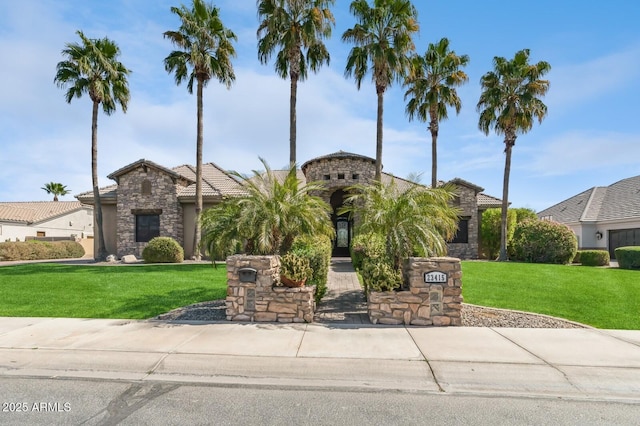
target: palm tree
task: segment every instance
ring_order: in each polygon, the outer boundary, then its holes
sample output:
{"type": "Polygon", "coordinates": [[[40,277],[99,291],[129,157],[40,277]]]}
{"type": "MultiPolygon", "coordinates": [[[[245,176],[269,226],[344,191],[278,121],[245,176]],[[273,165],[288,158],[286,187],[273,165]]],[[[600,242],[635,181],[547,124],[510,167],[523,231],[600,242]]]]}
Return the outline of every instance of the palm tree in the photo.
{"type": "Polygon", "coordinates": [[[437,185],[437,141],[439,129],[439,122],[448,118],[447,107],[454,107],[458,114],[462,104],[455,88],[469,80],[467,74],[459,68],[468,65],[469,59],[467,55],[458,56],[454,51],[449,51],[449,42],[448,38],[443,38],[436,44],[430,43],[424,56],[415,55],[412,62],[412,71],[404,84],[409,87],[405,94],[405,99],[410,98],[405,109],[411,121],[415,116],[422,122],[429,120],[429,128],[432,139],[432,170],[431,185],[434,189],[437,185]]]}
{"type": "Polygon", "coordinates": [[[79,98],[87,92],[93,104],[92,113],[91,140],[91,156],[92,182],[94,198],[94,212],[99,241],[97,259],[105,259],[106,253],[101,204],[98,182],[97,159],[97,131],[98,109],[101,103],[104,114],[111,115],[116,109],[116,102],[126,114],[130,94],[127,77],[131,73],[118,59],[121,51],[116,44],[108,38],[98,39],[90,39],[85,36],[82,31],[76,31],[82,43],[68,43],[61,53],[66,59],[57,64],[57,71],[54,81],[60,88],[68,87],[66,94],[66,100],[69,104],[73,98],[79,98]]]}
{"type": "Polygon", "coordinates": [[[265,161],[261,159],[266,171],[262,172],[254,171],[252,177],[246,177],[235,172],[231,173],[243,182],[247,193],[243,196],[228,198],[203,213],[203,242],[212,258],[220,257],[230,254],[230,249],[241,246],[243,251],[249,254],[284,254],[290,249],[297,235],[325,235],[333,239],[334,230],[331,220],[331,207],[320,198],[311,194],[325,189],[321,184],[312,182],[303,184],[297,179],[296,167],[291,167],[283,178],[274,173],[265,161]]]}
{"type": "Polygon", "coordinates": [[[295,167],[296,163],[296,145],[297,139],[296,120],[297,86],[299,81],[304,81],[308,74],[307,65],[313,72],[317,72],[324,63],[329,63],[330,57],[328,50],[322,40],[331,36],[332,27],[335,21],[329,7],[334,4],[334,0],[257,0],[258,16],[261,21],[257,31],[258,39],[258,55],[261,63],[266,64],[277,49],[275,68],[277,74],[284,79],[289,77],[291,86],[290,95],[290,166],[295,167]]]}
{"type": "Polygon", "coordinates": [[[402,81],[406,74],[410,64],[410,55],[415,49],[412,37],[419,29],[417,18],[417,11],[410,0],[373,0],[373,6],[370,6],[367,0],[353,0],[350,6],[350,10],[357,20],[357,24],[343,33],[342,40],[346,42],[351,42],[355,44],[348,55],[345,76],[355,78],[358,89],[360,89],[362,81],[371,67],[372,79],[376,89],[377,99],[376,163],[375,179],[380,182],[382,165],[383,121],[383,104],[384,94],[388,87],[395,81],[402,81]]]}
{"type": "Polygon", "coordinates": [[[66,195],[71,191],[66,188],[66,185],[59,183],[50,182],[50,183],[45,184],[45,186],[41,188],[47,192],[47,194],[53,194],[55,202],[59,201],[58,196],[62,196],[66,195]]]}
{"type": "Polygon", "coordinates": [[[457,228],[459,210],[450,205],[455,196],[455,187],[447,185],[437,188],[427,188],[416,183],[404,192],[399,191],[393,179],[388,185],[374,180],[370,185],[356,185],[348,189],[351,193],[345,201],[345,206],[339,210],[339,214],[348,213],[357,218],[360,224],[357,230],[358,235],[370,233],[383,236],[385,240],[386,256],[392,260],[395,268],[399,270],[403,261],[413,254],[424,256],[442,255],[446,253],[446,241],[453,237],[457,228]]]}
{"type": "Polygon", "coordinates": [[[549,81],[540,78],[551,69],[549,62],[541,61],[535,64],[529,64],[529,48],[517,52],[512,60],[508,60],[502,57],[494,57],[494,70],[486,73],[481,79],[482,92],[477,107],[480,114],[479,127],[487,136],[492,128],[499,135],[504,135],[505,153],[505,161],[501,217],[501,234],[500,251],[498,260],[502,261],[507,260],[507,218],[509,181],[512,150],[518,134],[523,134],[531,130],[535,117],[540,124],[547,113],[547,106],[539,99],[546,94],[549,88],[549,81]]]}
{"type": "Polygon", "coordinates": [[[219,9],[210,4],[206,4],[203,0],[194,0],[191,10],[182,4],[180,8],[172,7],[171,12],[177,15],[180,19],[181,24],[178,31],[166,31],[163,36],[169,39],[179,50],[172,51],[164,60],[166,71],[170,73],[175,72],[175,81],[179,86],[184,80],[188,80],[187,87],[189,94],[193,93],[194,81],[197,86],[197,129],[196,152],[196,192],[193,255],[198,261],[201,257],[199,246],[201,235],[201,230],[199,217],[202,211],[203,202],[202,195],[202,162],[203,140],[203,89],[214,76],[229,89],[235,78],[231,58],[235,56],[235,50],[232,44],[237,38],[235,34],[224,26],[219,15],[219,9]]]}

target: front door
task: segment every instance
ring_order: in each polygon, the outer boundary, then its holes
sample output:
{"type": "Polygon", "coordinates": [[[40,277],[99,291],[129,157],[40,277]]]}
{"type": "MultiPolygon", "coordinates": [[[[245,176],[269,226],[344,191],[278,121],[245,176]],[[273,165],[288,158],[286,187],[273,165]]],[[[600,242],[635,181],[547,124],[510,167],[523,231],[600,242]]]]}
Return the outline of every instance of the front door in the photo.
{"type": "Polygon", "coordinates": [[[348,217],[344,216],[341,216],[336,218],[334,226],[335,226],[336,237],[335,241],[332,255],[336,257],[346,257],[350,256],[349,250],[351,233],[350,230],[350,225],[348,217]]]}

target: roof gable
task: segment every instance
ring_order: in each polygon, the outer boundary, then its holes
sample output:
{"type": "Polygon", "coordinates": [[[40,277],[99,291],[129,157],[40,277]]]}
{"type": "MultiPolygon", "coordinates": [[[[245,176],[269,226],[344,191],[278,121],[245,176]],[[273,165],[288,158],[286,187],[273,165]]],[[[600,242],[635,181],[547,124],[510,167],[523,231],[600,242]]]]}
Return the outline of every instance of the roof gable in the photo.
{"type": "Polygon", "coordinates": [[[130,172],[139,168],[151,168],[168,175],[172,178],[178,180],[187,180],[189,184],[191,183],[195,183],[195,180],[190,179],[180,174],[173,170],[167,168],[149,160],[143,159],[139,160],[113,172],[107,177],[119,183],[119,177],[130,172]]]}

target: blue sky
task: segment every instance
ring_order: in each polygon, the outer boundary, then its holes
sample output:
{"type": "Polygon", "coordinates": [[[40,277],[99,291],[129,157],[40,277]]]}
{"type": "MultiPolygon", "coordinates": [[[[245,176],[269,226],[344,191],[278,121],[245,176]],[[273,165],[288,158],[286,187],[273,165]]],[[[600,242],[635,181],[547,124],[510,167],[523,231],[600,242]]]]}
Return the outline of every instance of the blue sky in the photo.
{"type": "MultiPolygon", "coordinates": [[[[503,140],[494,134],[486,136],[478,130],[477,104],[481,76],[492,68],[493,56],[512,57],[519,49],[530,48],[532,61],[546,60],[551,64],[550,90],[544,101],[549,108],[546,120],[518,138],[513,154],[510,191],[511,205],[541,210],[590,187],[609,184],[640,173],[640,28],[640,3],[630,0],[564,2],[553,0],[518,2],[505,0],[457,1],[414,0],[422,29],[415,42],[418,53],[424,53],[428,44],[446,36],[455,52],[470,55],[469,82],[459,90],[463,105],[461,113],[442,123],[439,140],[439,179],[459,177],[484,187],[486,193],[501,197],[504,162],[503,140]]],[[[128,112],[99,117],[99,178],[101,187],[114,183],[106,175],[143,157],[169,167],[195,163],[196,98],[164,71],[163,60],[173,48],[161,33],[178,28],[178,20],[170,11],[180,0],[112,0],[105,2],[81,0],[0,0],[0,130],[0,201],[31,201],[51,199],[41,188],[48,181],[60,182],[73,191],[62,200],[91,189],[90,148],[90,99],[86,96],[66,104],[63,91],[54,85],[55,67],[66,42],[77,42],[76,29],[93,38],[109,37],[122,48],[121,61],[133,72],[129,78],[131,97],[128,112]]],[[[236,82],[230,90],[212,80],[204,93],[204,159],[225,168],[247,173],[260,167],[258,156],[264,157],[273,168],[282,168],[288,163],[288,82],[275,75],[272,64],[260,65],[256,50],[257,17],[254,0],[216,0],[225,24],[237,34],[236,82]]],[[[344,79],[345,61],[351,46],[340,42],[343,31],[354,24],[346,0],[337,0],[334,9],[337,24],[328,43],[332,62],[298,86],[298,162],[340,150],[375,157],[376,98],[374,88],[367,79],[359,92],[353,80],[344,79]]],[[[423,173],[423,182],[430,181],[430,137],[424,123],[407,121],[402,87],[394,86],[385,95],[383,170],[404,178],[410,173],[423,173]]]]}

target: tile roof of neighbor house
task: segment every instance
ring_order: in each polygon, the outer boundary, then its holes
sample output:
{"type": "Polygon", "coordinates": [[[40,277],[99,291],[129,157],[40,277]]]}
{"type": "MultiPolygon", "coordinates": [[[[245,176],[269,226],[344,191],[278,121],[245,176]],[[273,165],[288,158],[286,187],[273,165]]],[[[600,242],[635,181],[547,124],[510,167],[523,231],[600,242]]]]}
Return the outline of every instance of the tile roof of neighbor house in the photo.
{"type": "Polygon", "coordinates": [[[616,220],[632,218],[640,218],[640,176],[624,179],[606,187],[593,187],[538,213],[539,217],[546,217],[561,223],[575,223],[579,222],[616,220]]]}
{"type": "Polygon", "coordinates": [[[77,201],[48,201],[46,202],[0,202],[0,221],[4,222],[23,223],[28,224],[37,223],[64,215],[73,212],[82,208],[90,208],[92,207],[77,201]]]}
{"type": "MultiPolygon", "coordinates": [[[[228,173],[213,163],[205,163],[203,166],[203,197],[219,197],[227,195],[238,195],[243,193],[241,184],[228,173]]],[[[148,160],[143,159],[130,164],[110,174],[108,177],[116,181],[121,175],[130,171],[138,167],[146,166],[153,167],[166,173],[173,177],[185,180],[188,186],[180,188],[178,192],[178,198],[186,198],[195,197],[195,166],[187,165],[178,166],[171,169],[166,168],[148,160]]],[[[110,199],[116,199],[117,193],[117,185],[112,185],[100,188],[101,198],[110,199]]],[[[75,196],[80,200],[90,203],[93,203],[93,191],[88,191],[75,196]]]]}

